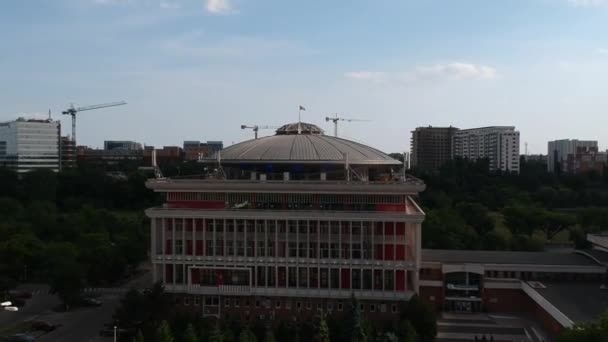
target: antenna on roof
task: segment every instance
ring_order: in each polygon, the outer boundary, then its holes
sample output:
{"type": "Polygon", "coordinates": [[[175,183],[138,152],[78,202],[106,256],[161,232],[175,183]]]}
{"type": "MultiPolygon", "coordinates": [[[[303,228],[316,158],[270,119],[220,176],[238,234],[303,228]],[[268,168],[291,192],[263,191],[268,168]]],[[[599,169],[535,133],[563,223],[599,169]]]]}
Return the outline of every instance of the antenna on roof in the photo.
{"type": "Polygon", "coordinates": [[[301,126],[301,111],[306,111],[306,108],[304,106],[300,105],[299,104],[298,117],[298,134],[301,134],[302,131],[301,126]]]}

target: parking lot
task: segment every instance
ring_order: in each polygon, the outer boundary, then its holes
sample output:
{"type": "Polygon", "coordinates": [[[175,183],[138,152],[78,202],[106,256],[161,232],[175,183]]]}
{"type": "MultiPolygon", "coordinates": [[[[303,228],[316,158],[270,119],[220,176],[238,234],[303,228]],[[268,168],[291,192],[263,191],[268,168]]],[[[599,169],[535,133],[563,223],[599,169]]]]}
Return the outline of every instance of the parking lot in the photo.
{"type": "Polygon", "coordinates": [[[46,342],[70,342],[74,341],[83,342],[92,342],[111,341],[112,338],[98,336],[105,323],[112,321],[112,315],[119,303],[125,289],[109,289],[105,292],[97,293],[98,299],[102,302],[101,306],[81,307],[74,308],[67,312],[54,311],[61,303],[55,295],[48,294],[48,289],[40,288],[32,291],[34,295],[26,301],[26,305],[22,307],[16,312],[0,312],[0,332],[10,328],[10,334],[27,331],[19,331],[26,329],[27,325],[21,322],[34,321],[43,321],[60,327],[46,333],[41,331],[29,332],[32,336],[37,337],[37,341],[46,342]]]}

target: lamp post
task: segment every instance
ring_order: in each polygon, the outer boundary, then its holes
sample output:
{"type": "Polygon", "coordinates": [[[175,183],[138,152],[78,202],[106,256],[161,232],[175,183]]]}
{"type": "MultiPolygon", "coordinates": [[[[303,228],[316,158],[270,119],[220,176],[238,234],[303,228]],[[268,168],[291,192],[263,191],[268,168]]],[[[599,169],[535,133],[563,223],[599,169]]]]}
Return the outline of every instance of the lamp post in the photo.
{"type": "Polygon", "coordinates": [[[114,342],[118,341],[117,340],[117,327],[118,326],[114,325],[114,342]]]}

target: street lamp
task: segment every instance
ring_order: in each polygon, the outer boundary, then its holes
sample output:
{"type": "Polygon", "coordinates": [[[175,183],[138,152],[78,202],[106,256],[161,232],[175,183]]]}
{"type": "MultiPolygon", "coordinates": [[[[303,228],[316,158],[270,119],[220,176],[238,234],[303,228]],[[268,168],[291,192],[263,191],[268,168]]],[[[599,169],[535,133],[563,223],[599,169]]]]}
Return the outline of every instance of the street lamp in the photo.
{"type": "Polygon", "coordinates": [[[114,330],[114,342],[117,342],[117,327],[115,324],[113,328],[114,330]]]}

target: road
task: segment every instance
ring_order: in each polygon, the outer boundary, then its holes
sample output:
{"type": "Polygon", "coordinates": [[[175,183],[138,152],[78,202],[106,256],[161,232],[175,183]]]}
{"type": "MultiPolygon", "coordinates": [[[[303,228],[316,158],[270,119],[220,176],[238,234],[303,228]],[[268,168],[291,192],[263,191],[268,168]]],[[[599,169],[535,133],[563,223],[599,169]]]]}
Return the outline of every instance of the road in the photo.
{"type": "Polygon", "coordinates": [[[22,289],[33,290],[39,292],[30,299],[28,299],[25,306],[18,309],[20,310],[16,312],[0,311],[0,328],[2,328],[13,325],[19,322],[35,319],[39,316],[48,312],[51,312],[53,308],[60,304],[59,300],[56,296],[48,294],[48,286],[44,285],[32,285],[26,288],[24,287],[19,288],[22,289]]]}

